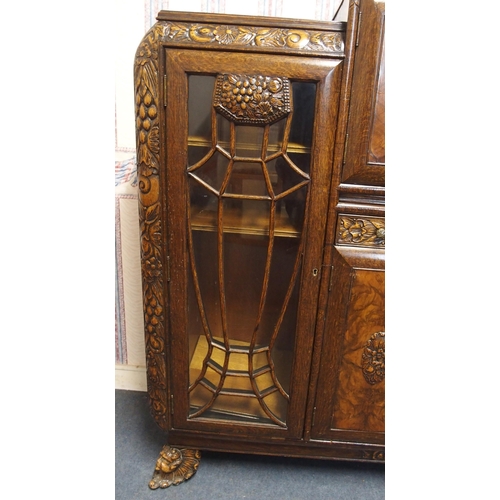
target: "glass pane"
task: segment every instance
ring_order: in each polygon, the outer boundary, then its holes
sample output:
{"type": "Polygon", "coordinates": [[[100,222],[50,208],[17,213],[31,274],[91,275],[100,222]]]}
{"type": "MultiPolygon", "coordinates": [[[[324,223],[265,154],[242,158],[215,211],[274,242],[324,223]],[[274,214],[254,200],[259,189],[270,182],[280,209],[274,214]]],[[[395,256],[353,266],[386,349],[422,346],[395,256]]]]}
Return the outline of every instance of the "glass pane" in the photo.
{"type": "Polygon", "coordinates": [[[279,196],[278,210],[283,220],[288,222],[295,228],[301,231],[305,210],[305,206],[307,195],[307,179],[306,174],[309,170],[308,155],[302,154],[296,155],[301,162],[298,162],[291,153],[290,157],[296,161],[284,161],[280,157],[276,164],[276,169],[278,180],[276,188],[279,196]],[[305,171],[299,170],[294,170],[297,166],[296,162],[301,164],[305,171]]]}
{"type": "Polygon", "coordinates": [[[240,125],[235,127],[236,151],[236,156],[247,157],[253,157],[260,158],[261,156],[262,142],[264,134],[264,127],[248,126],[242,126],[240,125]]]}
{"type": "Polygon", "coordinates": [[[240,422],[257,422],[286,427],[299,298],[298,287],[302,250],[302,232],[309,188],[315,84],[294,81],[292,97],[297,108],[285,118],[271,124],[243,125],[224,118],[212,107],[214,77],[190,77],[189,129],[192,134],[187,174],[191,207],[188,223],[188,250],[191,270],[188,285],[190,418],[224,419],[240,422]],[[297,99],[305,101],[305,111],[298,106],[297,99]],[[209,124],[209,129],[197,127],[201,122],[209,124]],[[196,85],[190,81],[195,78],[200,79],[196,85]],[[212,88],[204,88],[208,79],[212,88]]]}
{"type": "Polygon", "coordinates": [[[229,182],[225,190],[225,194],[249,195],[262,196],[269,196],[265,179],[262,162],[249,162],[235,161],[233,164],[230,175],[229,182]]]}
{"type": "Polygon", "coordinates": [[[267,156],[269,156],[276,152],[281,151],[283,143],[286,120],[283,119],[270,125],[269,134],[269,139],[267,147],[267,156]]]}
{"type": "Polygon", "coordinates": [[[216,118],[217,122],[217,144],[229,153],[230,152],[231,130],[231,123],[225,118],[218,114],[217,114],[216,118]]]}
{"type": "Polygon", "coordinates": [[[220,191],[227,173],[228,171],[229,159],[219,152],[217,151],[202,155],[203,153],[202,148],[195,148],[200,154],[201,158],[188,169],[190,173],[190,177],[197,180],[201,184],[206,186],[206,188],[213,191],[218,194],[220,191]]]}
{"type": "Polygon", "coordinates": [[[289,151],[297,146],[300,148],[306,147],[310,148],[312,144],[313,128],[316,88],[316,84],[307,82],[295,82],[292,84],[294,109],[289,141],[289,151]]]}
{"type": "Polygon", "coordinates": [[[195,142],[203,142],[207,144],[211,142],[211,127],[212,108],[211,104],[215,78],[214,76],[198,75],[193,75],[189,77],[189,96],[188,103],[189,123],[188,121],[190,143],[195,142]]]}

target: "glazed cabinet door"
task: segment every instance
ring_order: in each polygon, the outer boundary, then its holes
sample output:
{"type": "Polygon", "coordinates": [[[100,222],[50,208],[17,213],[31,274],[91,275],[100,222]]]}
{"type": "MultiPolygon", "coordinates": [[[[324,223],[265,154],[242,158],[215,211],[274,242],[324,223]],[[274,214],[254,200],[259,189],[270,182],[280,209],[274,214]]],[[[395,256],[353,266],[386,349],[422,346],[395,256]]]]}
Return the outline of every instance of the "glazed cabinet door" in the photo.
{"type": "MultiPolygon", "coordinates": [[[[311,436],[314,439],[375,444],[383,444],[385,421],[385,307],[384,292],[385,288],[384,255],[383,250],[338,245],[334,247],[333,272],[324,333],[319,377],[315,403],[315,416],[311,436]]],[[[367,453],[380,454],[380,450],[367,448],[367,453]]],[[[382,458],[382,456],[368,456],[364,458],[382,458]]]]}
{"type": "Polygon", "coordinates": [[[350,108],[343,164],[342,182],[348,184],[356,184],[374,186],[383,186],[385,182],[385,20],[385,3],[371,0],[361,0],[356,46],[354,59],[353,80],[350,102],[350,108]]]}
{"type": "Polygon", "coordinates": [[[169,387],[172,414],[171,429],[231,436],[299,438],[303,430],[325,228],[320,221],[328,206],[331,166],[341,72],[340,60],[230,53],[169,48],[163,49],[166,99],[164,186],[167,229],[169,316],[168,343],[169,387]]]}

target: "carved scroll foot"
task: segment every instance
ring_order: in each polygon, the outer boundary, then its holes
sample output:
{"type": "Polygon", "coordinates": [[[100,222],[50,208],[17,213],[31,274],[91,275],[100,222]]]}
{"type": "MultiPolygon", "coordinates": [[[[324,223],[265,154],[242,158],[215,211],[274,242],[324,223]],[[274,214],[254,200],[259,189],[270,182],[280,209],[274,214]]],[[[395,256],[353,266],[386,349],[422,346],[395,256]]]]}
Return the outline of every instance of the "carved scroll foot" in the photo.
{"type": "Polygon", "coordinates": [[[177,449],[165,444],[156,463],[155,471],[149,485],[149,489],[166,488],[172,485],[177,485],[191,478],[197,471],[201,457],[201,453],[199,450],[187,449],[177,449]]]}

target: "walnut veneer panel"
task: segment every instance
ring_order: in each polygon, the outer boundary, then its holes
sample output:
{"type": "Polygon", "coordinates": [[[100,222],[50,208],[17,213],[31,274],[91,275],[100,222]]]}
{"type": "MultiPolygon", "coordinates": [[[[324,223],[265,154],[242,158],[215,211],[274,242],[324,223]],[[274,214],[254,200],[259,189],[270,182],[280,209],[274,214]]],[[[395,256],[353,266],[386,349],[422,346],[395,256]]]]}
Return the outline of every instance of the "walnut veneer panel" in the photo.
{"type": "Polygon", "coordinates": [[[345,333],[339,377],[331,425],[332,428],[371,431],[384,431],[385,419],[385,366],[384,297],[385,273],[380,271],[356,269],[353,274],[347,316],[347,328],[345,333]]]}

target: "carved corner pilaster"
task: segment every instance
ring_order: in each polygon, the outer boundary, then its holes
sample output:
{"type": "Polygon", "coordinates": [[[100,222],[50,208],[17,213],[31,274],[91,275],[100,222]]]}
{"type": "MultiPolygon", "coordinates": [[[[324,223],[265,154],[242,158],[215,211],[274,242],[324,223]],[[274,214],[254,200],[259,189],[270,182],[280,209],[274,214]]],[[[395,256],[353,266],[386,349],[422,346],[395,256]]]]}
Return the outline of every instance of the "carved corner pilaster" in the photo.
{"type": "Polygon", "coordinates": [[[168,414],[167,407],[165,344],[165,316],[166,306],[164,292],[164,258],[162,245],[163,231],[160,215],[159,188],[160,183],[159,152],[159,109],[160,105],[158,77],[158,54],[160,41],[163,34],[163,26],[155,25],[146,34],[137,50],[134,67],[136,126],[136,148],[139,185],[139,216],[141,235],[141,264],[145,333],[148,390],[152,415],[159,426],[166,431],[168,414]]]}
{"type": "Polygon", "coordinates": [[[197,471],[201,457],[201,453],[199,450],[187,449],[179,449],[165,445],[161,451],[151,480],[149,483],[149,489],[166,488],[172,485],[177,485],[190,479],[197,471]]]}

